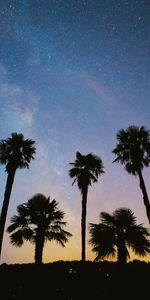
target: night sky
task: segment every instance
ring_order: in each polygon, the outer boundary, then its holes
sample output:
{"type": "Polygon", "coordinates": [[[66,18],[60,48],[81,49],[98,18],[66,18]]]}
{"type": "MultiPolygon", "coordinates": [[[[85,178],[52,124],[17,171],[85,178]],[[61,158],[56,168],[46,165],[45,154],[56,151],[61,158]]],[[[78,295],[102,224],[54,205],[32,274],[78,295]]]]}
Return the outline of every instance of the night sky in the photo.
{"type": "MultiPolygon", "coordinates": [[[[81,256],[80,228],[81,206],[81,195],[76,185],[72,186],[72,180],[68,177],[69,163],[75,160],[76,151],[86,154],[91,152],[101,157],[105,168],[105,174],[100,177],[98,183],[93,185],[89,190],[87,211],[87,259],[93,260],[94,256],[88,243],[88,222],[99,222],[99,212],[104,211],[111,213],[119,207],[127,207],[133,210],[137,218],[137,222],[149,227],[146,215],[141,192],[138,185],[138,179],[126,173],[120,165],[112,163],[114,157],[111,150],[116,146],[116,132],[122,128],[126,129],[130,125],[143,125],[150,130],[150,0],[144,0],[44,0],[0,0],[0,139],[9,137],[12,132],[23,133],[25,138],[30,138],[36,141],[37,152],[29,170],[18,170],[15,179],[7,217],[7,227],[12,215],[16,213],[16,205],[25,202],[35,194],[39,192],[56,199],[59,203],[59,207],[65,211],[66,229],[74,235],[64,249],[52,242],[45,245],[42,261],[47,262],[58,260],[80,260],[81,256]]],[[[27,243],[19,249],[10,245],[7,233],[4,240],[2,256],[2,261],[8,263],[34,262],[34,246],[27,243]]],[[[0,171],[0,196],[2,204],[6,180],[6,172],[2,165],[0,171]]],[[[147,168],[143,173],[149,196],[150,192],[149,176],[150,172],[147,168]]]]}

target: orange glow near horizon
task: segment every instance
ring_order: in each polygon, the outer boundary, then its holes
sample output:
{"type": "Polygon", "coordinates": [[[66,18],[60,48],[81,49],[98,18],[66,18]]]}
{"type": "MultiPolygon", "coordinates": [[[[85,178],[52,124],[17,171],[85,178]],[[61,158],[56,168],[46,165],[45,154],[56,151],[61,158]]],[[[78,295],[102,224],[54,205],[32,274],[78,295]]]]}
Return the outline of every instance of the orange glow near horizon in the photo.
{"type": "MultiPolygon", "coordinates": [[[[66,243],[66,247],[63,248],[54,242],[47,242],[44,247],[43,252],[43,263],[48,263],[58,261],[73,261],[75,260],[80,261],[81,259],[81,248],[80,243],[81,245],[80,239],[74,238],[72,236],[72,241],[69,242],[71,243],[66,243]]],[[[34,263],[34,246],[27,242],[21,247],[15,247],[10,245],[9,243],[8,236],[6,236],[4,242],[4,248],[2,252],[2,262],[0,263],[15,264],[30,263],[34,263]],[[9,248],[9,251],[5,250],[9,248]]],[[[130,255],[130,259],[127,261],[138,260],[148,262],[150,262],[150,254],[145,257],[140,257],[136,255],[131,251],[129,251],[130,255]]],[[[93,261],[94,261],[95,256],[91,249],[90,245],[87,242],[86,249],[86,260],[93,261]]],[[[116,258],[107,258],[103,260],[113,261],[116,261],[116,258]]]]}

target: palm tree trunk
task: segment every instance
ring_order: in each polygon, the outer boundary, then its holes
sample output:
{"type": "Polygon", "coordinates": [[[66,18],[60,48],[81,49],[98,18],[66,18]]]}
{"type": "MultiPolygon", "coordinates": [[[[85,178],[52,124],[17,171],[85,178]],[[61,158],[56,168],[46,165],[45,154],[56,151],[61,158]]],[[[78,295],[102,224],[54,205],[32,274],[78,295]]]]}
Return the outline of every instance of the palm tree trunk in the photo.
{"type": "Polygon", "coordinates": [[[118,263],[121,265],[125,265],[127,262],[127,253],[128,253],[125,245],[125,241],[123,237],[123,232],[122,232],[119,234],[118,235],[117,249],[118,253],[118,263]]]}
{"type": "Polygon", "coordinates": [[[35,248],[35,264],[37,265],[42,264],[43,247],[44,245],[44,236],[42,231],[40,230],[38,230],[36,241],[35,248]]]}
{"type": "Polygon", "coordinates": [[[86,244],[86,215],[87,199],[88,187],[85,187],[82,191],[82,210],[81,225],[81,229],[82,245],[82,251],[81,255],[82,257],[82,261],[85,262],[86,258],[86,246],[85,248],[86,244]]]}
{"type": "Polygon", "coordinates": [[[3,206],[2,207],[0,219],[0,257],[1,255],[2,246],[4,231],[5,225],[7,214],[9,202],[11,193],[14,180],[16,169],[16,168],[8,172],[7,180],[4,196],[3,206]]]}
{"type": "Polygon", "coordinates": [[[118,247],[118,263],[121,265],[125,265],[127,262],[127,257],[124,250],[125,250],[124,247],[120,247],[122,246],[118,247]]]}
{"type": "Polygon", "coordinates": [[[143,198],[144,204],[146,208],[146,212],[149,222],[150,225],[150,204],[148,196],[146,189],[145,183],[143,177],[141,170],[139,170],[138,173],[140,183],[140,187],[142,191],[143,194],[143,198]]]}

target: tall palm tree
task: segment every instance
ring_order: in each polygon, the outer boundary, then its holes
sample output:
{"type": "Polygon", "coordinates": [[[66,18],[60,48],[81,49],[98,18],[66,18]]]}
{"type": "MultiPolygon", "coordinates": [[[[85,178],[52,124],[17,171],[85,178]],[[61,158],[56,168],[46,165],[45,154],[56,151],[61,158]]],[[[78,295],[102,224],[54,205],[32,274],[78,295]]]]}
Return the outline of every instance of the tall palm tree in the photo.
{"type": "Polygon", "coordinates": [[[55,199],[50,202],[50,197],[46,198],[43,194],[36,194],[30,199],[25,203],[18,206],[17,209],[18,214],[11,218],[11,224],[6,231],[13,234],[10,235],[11,243],[16,246],[22,246],[25,241],[29,241],[35,244],[35,264],[42,264],[42,257],[44,245],[47,240],[49,241],[54,240],[64,247],[66,242],[67,242],[69,237],[73,235],[62,228],[67,224],[63,220],[64,212],[58,209],[58,204],[55,199]]]}
{"type": "Polygon", "coordinates": [[[114,257],[116,254],[118,262],[122,265],[126,263],[129,256],[129,252],[128,249],[132,249],[134,253],[140,256],[144,256],[150,253],[150,243],[149,239],[150,235],[147,229],[140,224],[138,226],[136,223],[136,219],[133,213],[130,209],[126,208],[119,208],[111,214],[105,212],[101,212],[100,217],[101,223],[97,224],[90,224],[90,233],[91,237],[89,242],[93,246],[93,250],[96,254],[95,260],[99,260],[110,256],[114,257]]]}
{"type": "Polygon", "coordinates": [[[141,190],[142,190],[144,203],[146,209],[146,213],[148,218],[149,224],[150,222],[150,204],[149,199],[146,188],[142,173],[142,171],[144,167],[148,167],[150,162],[150,131],[145,128],[144,126],[140,127],[136,126],[129,126],[126,130],[122,129],[118,131],[117,136],[118,143],[116,147],[112,152],[117,156],[114,162],[118,162],[125,166],[126,171],[129,173],[139,177],[139,182],[141,190]]]}
{"type": "Polygon", "coordinates": [[[23,134],[14,133],[13,132],[9,138],[4,140],[4,139],[0,141],[0,164],[4,164],[5,166],[5,170],[7,173],[7,179],[5,191],[4,196],[3,206],[2,207],[0,219],[0,256],[1,254],[2,244],[5,225],[7,214],[9,202],[13,184],[16,171],[19,167],[20,169],[25,168],[29,168],[29,165],[32,159],[34,159],[34,155],[36,150],[34,146],[35,141],[34,141],[30,139],[24,139],[24,138],[23,134]]]}
{"type": "Polygon", "coordinates": [[[87,154],[88,155],[83,155],[79,152],[76,152],[76,158],[75,162],[71,163],[70,164],[74,167],[70,169],[69,174],[71,178],[74,178],[73,185],[76,181],[81,192],[82,198],[82,207],[81,226],[82,246],[82,254],[81,252],[82,261],[85,261],[85,251],[86,231],[86,211],[87,203],[88,187],[94,183],[98,181],[98,176],[104,173],[104,169],[103,164],[101,158],[91,153],[87,154]]]}

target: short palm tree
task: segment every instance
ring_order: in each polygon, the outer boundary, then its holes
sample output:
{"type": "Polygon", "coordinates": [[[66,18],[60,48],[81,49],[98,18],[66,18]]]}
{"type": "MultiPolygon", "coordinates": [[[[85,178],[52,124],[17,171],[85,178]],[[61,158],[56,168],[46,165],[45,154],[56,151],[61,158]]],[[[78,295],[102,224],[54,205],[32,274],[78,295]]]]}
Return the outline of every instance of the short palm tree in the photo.
{"type": "Polygon", "coordinates": [[[129,256],[129,252],[128,249],[132,249],[134,253],[140,256],[144,256],[150,253],[150,243],[149,239],[150,235],[147,229],[140,224],[138,226],[136,223],[136,219],[133,213],[130,209],[126,208],[119,208],[111,214],[105,212],[101,212],[100,217],[101,223],[97,224],[90,224],[90,233],[91,237],[89,242],[93,246],[93,250],[96,254],[95,260],[99,260],[111,256],[113,257],[117,255],[117,260],[121,265],[126,263],[129,256]]]}
{"type": "Polygon", "coordinates": [[[146,189],[145,183],[143,178],[142,171],[144,167],[148,167],[150,162],[150,131],[147,130],[144,126],[140,127],[136,126],[129,126],[126,130],[122,129],[118,131],[117,136],[118,143],[116,147],[112,152],[116,155],[116,159],[114,161],[114,162],[118,162],[125,166],[126,171],[129,173],[139,177],[139,182],[141,190],[142,190],[144,203],[146,209],[146,213],[150,224],[150,204],[148,195],[146,189]]]}
{"type": "Polygon", "coordinates": [[[87,201],[88,187],[94,183],[98,181],[98,176],[104,173],[104,169],[103,164],[101,158],[91,153],[87,154],[88,155],[83,155],[79,152],[76,152],[76,158],[75,162],[71,163],[70,164],[74,167],[70,169],[69,174],[71,178],[74,178],[73,185],[76,181],[81,192],[82,198],[82,209],[81,226],[82,246],[82,251],[81,255],[82,257],[82,261],[85,261],[85,250],[86,230],[86,213],[87,201]]]}
{"type": "Polygon", "coordinates": [[[73,235],[62,228],[67,224],[63,220],[64,212],[58,209],[58,204],[55,199],[50,202],[50,197],[46,197],[42,194],[36,194],[30,199],[25,203],[18,206],[17,209],[18,214],[11,218],[11,224],[7,230],[10,234],[11,232],[10,239],[12,244],[19,247],[23,245],[24,241],[29,241],[35,244],[35,264],[42,264],[42,257],[44,245],[46,241],[50,241],[54,240],[64,247],[66,242],[67,242],[69,237],[73,235]]]}
{"type": "Polygon", "coordinates": [[[34,146],[34,141],[30,139],[24,139],[24,138],[23,134],[13,133],[12,133],[10,138],[3,140],[0,141],[0,164],[4,164],[5,165],[5,169],[8,175],[7,178],[6,186],[4,196],[3,206],[2,207],[0,219],[0,256],[1,254],[2,244],[5,225],[7,214],[9,202],[13,184],[16,171],[19,167],[20,169],[25,168],[29,168],[29,165],[32,159],[34,159],[34,155],[36,150],[34,146]]]}

